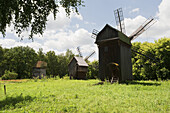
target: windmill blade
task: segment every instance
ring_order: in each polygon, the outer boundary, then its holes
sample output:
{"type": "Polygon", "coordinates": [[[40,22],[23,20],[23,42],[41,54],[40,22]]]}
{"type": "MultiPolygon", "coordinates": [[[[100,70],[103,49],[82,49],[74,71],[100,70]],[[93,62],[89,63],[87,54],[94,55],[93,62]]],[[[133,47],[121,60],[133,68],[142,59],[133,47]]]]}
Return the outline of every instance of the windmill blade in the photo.
{"type": "Polygon", "coordinates": [[[114,12],[116,23],[117,26],[120,31],[125,34],[126,33],[125,28],[124,20],[122,8],[120,8],[115,10],[114,11],[114,12]]]}
{"type": "Polygon", "coordinates": [[[90,58],[95,52],[94,50],[90,55],[85,58],[84,60],[87,61],[89,57],[90,58]]]}
{"type": "Polygon", "coordinates": [[[96,39],[97,35],[98,35],[99,31],[95,29],[94,28],[91,36],[93,39],[96,39]]]}
{"type": "Polygon", "coordinates": [[[82,54],[80,50],[80,47],[77,47],[77,50],[79,54],[79,57],[82,57],[82,54]]]}
{"type": "Polygon", "coordinates": [[[130,40],[134,40],[135,39],[145,31],[153,25],[156,21],[154,18],[150,18],[148,19],[136,30],[134,31],[136,32],[134,32],[129,36],[130,40]]]}

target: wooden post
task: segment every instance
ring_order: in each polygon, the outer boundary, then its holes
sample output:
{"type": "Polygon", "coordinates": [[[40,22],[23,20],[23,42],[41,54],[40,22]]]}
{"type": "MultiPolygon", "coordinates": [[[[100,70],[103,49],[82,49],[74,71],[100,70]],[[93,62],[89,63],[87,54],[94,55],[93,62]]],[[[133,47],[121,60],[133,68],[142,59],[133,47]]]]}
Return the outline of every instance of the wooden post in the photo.
{"type": "Polygon", "coordinates": [[[4,93],[6,96],[6,85],[4,85],[4,93]]]}

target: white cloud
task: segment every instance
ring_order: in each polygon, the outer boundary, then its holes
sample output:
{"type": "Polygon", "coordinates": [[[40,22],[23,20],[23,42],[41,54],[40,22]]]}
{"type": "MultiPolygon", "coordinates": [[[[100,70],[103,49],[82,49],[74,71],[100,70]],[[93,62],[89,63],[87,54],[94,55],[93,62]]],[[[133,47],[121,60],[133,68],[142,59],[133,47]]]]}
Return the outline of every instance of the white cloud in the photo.
{"type": "Polygon", "coordinates": [[[138,8],[136,8],[132,10],[128,13],[135,13],[139,12],[140,9],[138,8]]]}
{"type": "MultiPolygon", "coordinates": [[[[136,39],[133,41],[149,41],[153,42],[153,41],[163,37],[170,37],[170,22],[169,24],[170,12],[169,8],[170,6],[170,1],[168,0],[162,0],[162,1],[158,8],[159,8],[159,11],[156,16],[157,20],[157,22],[141,35],[136,39]]],[[[138,28],[141,24],[145,22],[146,18],[140,15],[141,16],[138,16],[134,18],[125,18],[125,23],[127,35],[129,35],[138,28]]],[[[153,16],[154,16],[154,15],[150,15],[153,16]]]]}
{"type": "Polygon", "coordinates": [[[81,14],[79,14],[71,12],[70,16],[68,18],[66,15],[65,9],[61,7],[59,8],[59,12],[56,16],[56,20],[54,20],[54,18],[53,14],[50,14],[48,18],[47,26],[47,30],[53,30],[57,31],[60,30],[60,31],[65,29],[69,27],[71,20],[71,19],[75,18],[79,20],[83,20],[83,18],[81,14]]]}
{"type": "Polygon", "coordinates": [[[79,24],[76,24],[76,28],[79,28],[79,24]]]}
{"type": "Polygon", "coordinates": [[[2,45],[2,47],[8,47],[9,48],[15,46],[16,42],[14,39],[0,39],[0,45],[2,45]]]}
{"type": "Polygon", "coordinates": [[[50,37],[57,37],[56,39],[54,38],[50,38],[52,39],[48,40],[44,43],[45,46],[49,46],[48,47],[57,49],[59,51],[63,51],[69,48],[70,49],[74,48],[81,45],[85,45],[92,44],[93,42],[91,38],[90,39],[90,34],[87,30],[80,28],[82,29],[79,29],[74,32],[71,31],[67,32],[60,32],[50,37]]]}
{"type": "Polygon", "coordinates": [[[128,36],[134,32],[146,19],[146,18],[140,15],[132,19],[130,18],[125,18],[125,19],[124,22],[125,20],[126,33],[128,36]]]}

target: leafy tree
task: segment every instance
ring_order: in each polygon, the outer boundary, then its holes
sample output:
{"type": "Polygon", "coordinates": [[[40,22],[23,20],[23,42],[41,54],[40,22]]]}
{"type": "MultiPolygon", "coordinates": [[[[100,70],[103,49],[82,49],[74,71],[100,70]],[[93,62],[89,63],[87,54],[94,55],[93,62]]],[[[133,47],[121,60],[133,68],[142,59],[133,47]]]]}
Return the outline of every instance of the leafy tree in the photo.
{"type": "Polygon", "coordinates": [[[54,51],[49,51],[49,53],[48,51],[46,55],[47,59],[47,75],[53,75],[53,77],[57,76],[58,74],[58,65],[59,65],[57,56],[56,56],[54,51]]]}
{"type": "Polygon", "coordinates": [[[89,67],[88,65],[88,69],[87,78],[90,79],[95,79],[99,78],[98,74],[99,70],[99,62],[98,61],[95,61],[88,63],[89,67]]]}
{"type": "Polygon", "coordinates": [[[59,64],[58,67],[59,65],[58,69],[60,78],[61,78],[67,74],[68,74],[68,65],[70,61],[73,57],[74,55],[71,50],[67,49],[66,53],[64,54],[66,55],[62,54],[61,54],[57,56],[59,64]]]}
{"type": "Polygon", "coordinates": [[[66,53],[65,54],[66,57],[68,61],[66,62],[68,62],[75,56],[71,50],[67,49],[66,53]]]}
{"type": "Polygon", "coordinates": [[[0,45],[0,76],[4,75],[3,74],[3,63],[4,55],[4,51],[2,47],[0,45]]]}
{"type": "Polygon", "coordinates": [[[43,49],[41,48],[40,47],[38,53],[37,51],[38,56],[38,60],[41,61],[47,61],[45,54],[43,53],[43,49]]]}
{"type": "Polygon", "coordinates": [[[73,11],[77,13],[78,13],[78,8],[81,6],[85,6],[83,5],[84,1],[82,0],[1,0],[0,3],[0,31],[5,37],[6,27],[11,25],[13,22],[14,26],[14,29],[18,35],[19,36],[23,31],[29,29],[27,28],[31,28],[29,38],[32,39],[34,34],[40,34],[42,35],[46,27],[47,18],[49,15],[49,14],[53,13],[54,17],[54,19],[56,19],[56,15],[59,11],[59,7],[63,7],[64,8],[67,15],[69,16],[70,12],[73,11]]]}
{"type": "Polygon", "coordinates": [[[3,65],[4,65],[6,70],[13,71],[17,73],[18,74],[18,78],[30,78],[32,73],[33,66],[35,66],[37,59],[37,55],[33,49],[27,46],[28,47],[23,47],[19,46],[21,47],[15,47],[8,50],[10,51],[7,51],[4,55],[4,60],[3,65]]]}
{"type": "Polygon", "coordinates": [[[169,75],[170,66],[168,62],[170,62],[170,57],[169,59],[170,53],[170,46],[169,48],[170,43],[170,39],[168,38],[162,38],[160,39],[154,43],[147,43],[149,42],[140,43],[136,42],[131,45],[133,45],[132,48],[137,48],[136,50],[139,52],[152,58],[153,59],[150,59],[144,56],[138,55],[140,54],[132,53],[132,61],[133,75],[135,79],[140,80],[142,79],[147,80],[157,80],[162,79],[162,80],[170,78],[169,75]]]}
{"type": "Polygon", "coordinates": [[[170,79],[170,66],[169,61],[170,63],[170,56],[169,58],[170,54],[170,38],[160,38],[162,39],[158,39],[158,41],[155,41],[155,54],[158,58],[159,62],[159,65],[157,67],[157,71],[156,73],[159,78],[164,79],[170,79]]]}
{"type": "Polygon", "coordinates": [[[67,74],[68,72],[68,68],[67,64],[68,66],[68,61],[64,54],[59,54],[61,55],[57,55],[58,61],[59,62],[58,69],[60,70],[58,70],[60,78],[61,78],[67,74]]]}

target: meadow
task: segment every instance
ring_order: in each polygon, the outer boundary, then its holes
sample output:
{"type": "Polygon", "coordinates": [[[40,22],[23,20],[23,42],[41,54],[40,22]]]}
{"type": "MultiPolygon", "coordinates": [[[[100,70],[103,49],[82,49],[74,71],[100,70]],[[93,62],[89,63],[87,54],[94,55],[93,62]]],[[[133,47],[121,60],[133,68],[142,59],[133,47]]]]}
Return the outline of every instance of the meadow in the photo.
{"type": "Polygon", "coordinates": [[[10,81],[0,81],[0,112],[10,112],[14,113],[14,112],[18,113],[23,112],[56,112],[62,113],[66,112],[75,113],[75,112],[82,113],[86,113],[90,112],[95,113],[114,113],[112,112],[128,113],[132,112],[139,113],[147,112],[152,113],[152,112],[157,113],[161,113],[170,112],[170,81],[135,81],[127,82],[119,84],[118,83],[110,84],[106,82],[102,85],[94,85],[100,81],[98,80],[79,80],[57,79],[46,79],[40,80],[35,79],[35,80],[10,81]],[[4,86],[5,84],[7,89],[6,96],[4,93],[4,86]]]}

